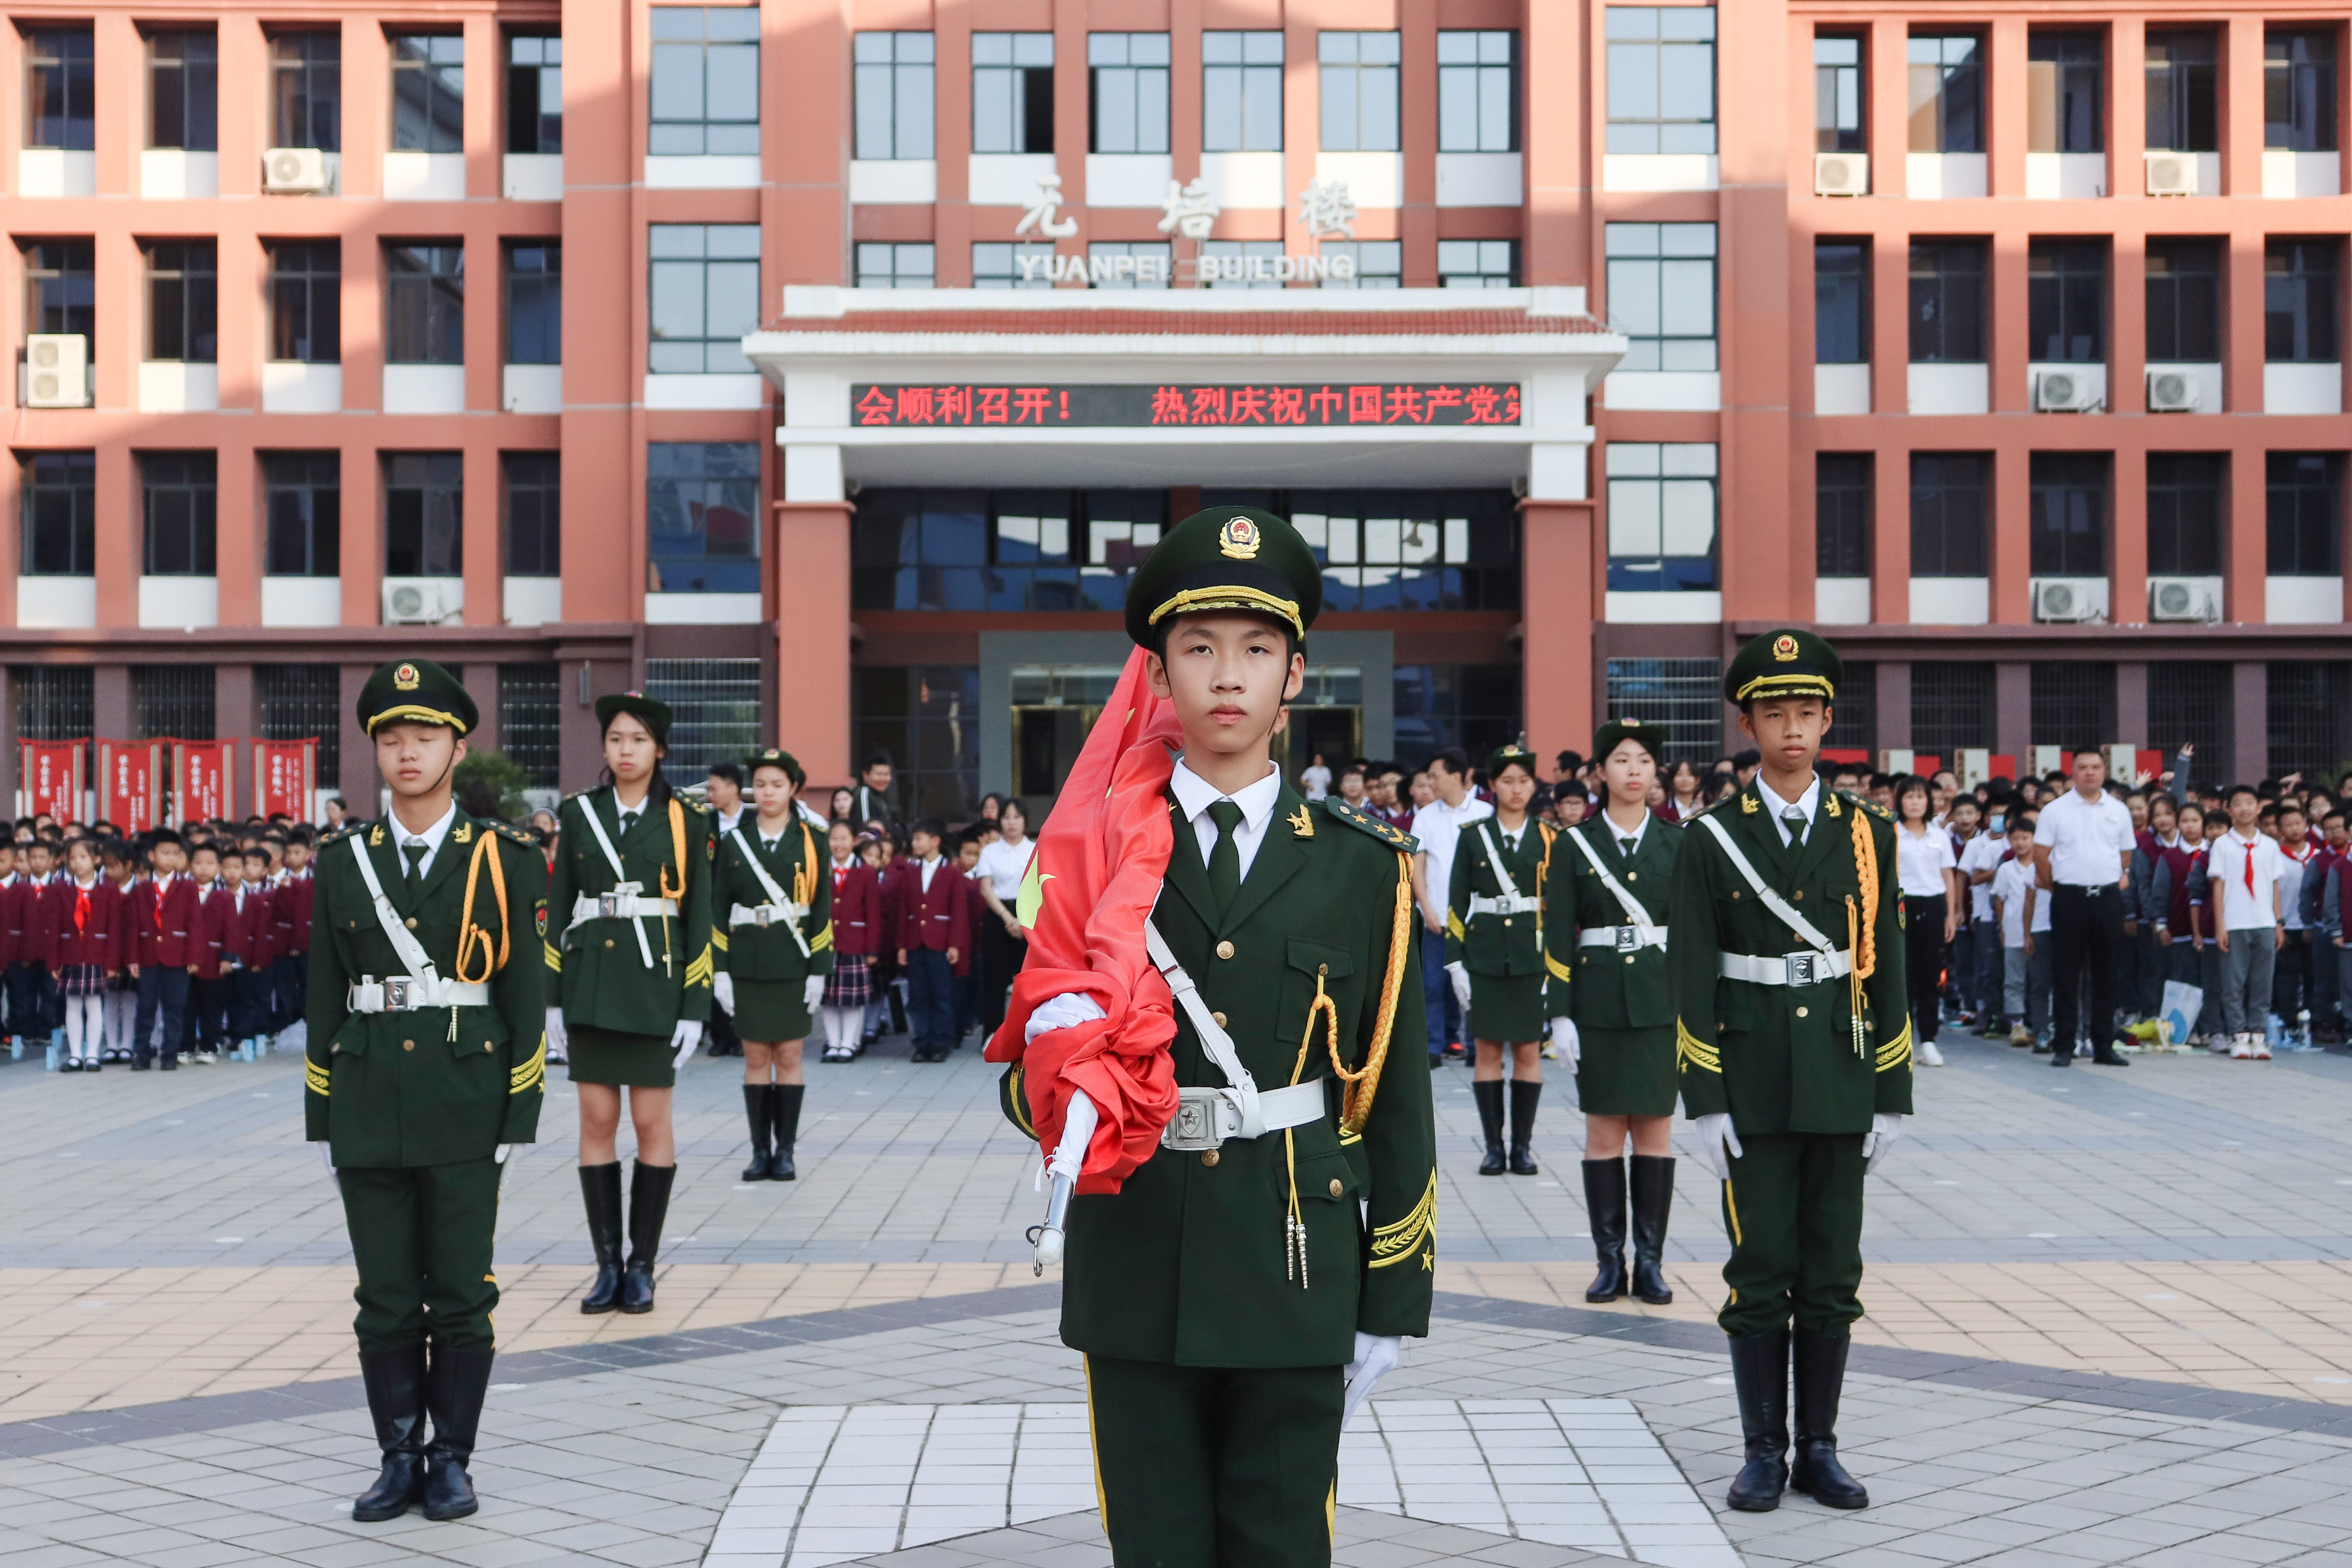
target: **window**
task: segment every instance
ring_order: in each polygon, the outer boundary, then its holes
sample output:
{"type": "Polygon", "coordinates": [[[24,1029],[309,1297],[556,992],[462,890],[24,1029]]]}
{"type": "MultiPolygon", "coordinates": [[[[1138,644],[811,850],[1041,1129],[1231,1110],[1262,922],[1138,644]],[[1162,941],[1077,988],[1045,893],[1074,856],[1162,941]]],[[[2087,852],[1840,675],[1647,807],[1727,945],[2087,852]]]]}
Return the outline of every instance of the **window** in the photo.
{"type": "Polygon", "coordinates": [[[1822,577],[1868,577],[1872,573],[1873,459],[1870,454],[1816,454],[1816,575],[1822,577]]]}
{"type": "Polygon", "coordinates": [[[1982,454],[1914,452],[1911,458],[1910,538],[1910,576],[1980,578],[1988,575],[1987,524],[1988,458],[1982,454]]]}
{"type": "Polygon", "coordinates": [[[759,152],[759,12],[755,6],[698,7],[659,5],[651,10],[653,53],[648,152],[652,155],[756,155],[759,152]]]}
{"type": "Polygon", "coordinates": [[[1507,493],[1371,490],[1292,491],[1280,498],[1280,514],[1288,517],[1321,563],[1325,607],[1333,611],[1503,609],[1519,603],[1518,527],[1515,506],[1507,493]]]}
{"type": "Polygon", "coordinates": [[[1336,262],[1343,256],[1352,263],[1352,276],[1343,279],[1327,274],[1319,287],[1340,289],[1396,289],[1402,287],[1402,247],[1399,241],[1325,241],[1319,245],[1320,255],[1336,262]]]}
{"type": "Polygon", "coordinates": [[[656,225],[649,226],[652,344],[648,369],[655,374],[744,374],[753,369],[740,351],[740,339],[759,327],[760,232],[757,225],[656,225]]]}
{"type": "Polygon", "coordinates": [[[1912,363],[1985,363],[1985,244],[1980,241],[1914,241],[1910,247],[1910,295],[1909,358],[1912,363]]]}
{"type": "Polygon", "coordinates": [[[508,40],[506,153],[522,154],[557,154],[562,152],[562,40],[558,36],[510,35],[508,40]]]}
{"type": "Polygon", "coordinates": [[[2199,754],[2212,756],[2216,773],[2226,773],[2225,762],[2234,751],[2232,685],[2234,672],[2231,664],[2219,661],[2151,661],[2147,672],[2150,745],[2171,756],[2183,743],[2194,744],[2199,754]]]}
{"type": "Polygon", "coordinates": [[[1853,36],[1818,35],[1813,42],[1815,144],[1816,153],[1858,152],[1866,151],[1865,102],[1862,38],[1853,36]]]}
{"type": "Polygon", "coordinates": [[[1976,153],[1985,152],[1982,58],[1982,41],[1973,34],[1910,36],[1906,45],[1908,150],[1915,153],[1976,153]]]}
{"type": "Polygon", "coordinates": [[[1721,753],[1723,742],[1722,662],[1715,658],[1612,658],[1606,661],[1606,709],[1611,715],[1638,721],[1645,731],[1660,731],[1668,763],[1690,760],[1700,764],[1721,753]]]}
{"type": "Polygon", "coordinates": [[[268,282],[271,326],[270,360],[334,364],[340,361],[340,244],[335,240],[268,242],[270,270],[268,282]]]}
{"type": "Polygon", "coordinates": [[[1419,771],[1437,751],[1456,746],[1482,757],[1517,736],[1523,728],[1520,709],[1523,672],[1517,664],[1466,665],[1396,665],[1392,674],[1393,756],[1406,769],[1419,771]]]}
{"type": "Polygon", "coordinates": [[[1841,683],[1833,703],[1831,747],[1872,755],[1877,749],[1877,664],[1870,661],[1846,660],[1844,680],[1841,683]]]}
{"type": "Polygon", "coordinates": [[[215,455],[209,451],[147,453],[139,458],[143,496],[143,575],[215,575],[216,521],[215,455]]]}
{"type": "Polygon", "coordinates": [[[1610,153],[1716,153],[1715,12],[1712,7],[1654,7],[1612,6],[1607,7],[1607,123],[1604,150],[1610,153]]]}
{"type": "Polygon", "coordinates": [[[1515,31],[1441,30],[1438,35],[1439,116],[1438,150],[1442,153],[1505,153],[1518,151],[1515,31]]]}
{"type": "Polygon", "coordinates": [[[497,721],[500,752],[524,772],[527,788],[552,790],[560,786],[562,711],[561,667],[553,662],[517,662],[498,666],[497,721]]]}
{"type": "MultiPolygon", "coordinates": [[[[1094,241],[1088,243],[1087,255],[1091,288],[1125,289],[1168,287],[1171,280],[1173,264],[1172,245],[1166,242],[1094,241]],[[1131,268],[1118,265],[1121,258],[1132,258],[1131,268]],[[1108,267],[1108,274],[1098,269],[1108,267]]],[[[1041,266],[1032,270],[1044,274],[1047,268],[1041,266]]]]}
{"type": "Polygon", "coordinates": [[[94,672],[90,666],[13,666],[9,669],[11,694],[16,708],[16,728],[19,740],[75,741],[89,738],[94,729],[94,672]]]}
{"type": "Polygon", "coordinates": [[[1605,228],[1609,320],[1612,329],[1629,337],[1628,351],[1616,368],[1622,371],[1713,371],[1717,368],[1716,333],[1716,225],[1705,223],[1612,224],[1605,228]]]}
{"type": "Polygon", "coordinates": [[[855,158],[861,160],[929,160],[935,156],[935,38],[931,32],[858,32],[854,38],[855,158]]]}
{"type": "Polygon", "coordinates": [[[1052,268],[1055,247],[1052,241],[1041,242],[976,242],[971,246],[973,286],[980,289],[1051,289],[1055,284],[1052,268]]]}
{"type": "Polygon", "coordinates": [[[759,447],[753,443],[655,443],[648,446],[648,592],[758,593],[761,587],[759,565],[761,504],[759,447]]]}
{"type": "Polygon", "coordinates": [[[333,788],[340,783],[339,756],[343,710],[339,667],[331,664],[261,665],[255,667],[256,699],[259,715],[259,738],[273,741],[316,739],[316,783],[322,788],[333,788]]]}
{"type": "Polygon", "coordinates": [[[2211,153],[2219,151],[2217,35],[2210,31],[2150,31],[2146,38],[2146,146],[2152,150],[2211,153]]]}
{"type": "Polygon", "coordinates": [[[2028,150],[2045,153],[2088,153],[2103,151],[2103,89],[2104,38],[2093,32],[2035,31],[2030,35],[2027,88],[2028,150]]]}
{"type": "Polygon", "coordinates": [[[2336,576],[2341,573],[2342,496],[2343,456],[2336,453],[2273,452],[2266,455],[2267,571],[2270,575],[2336,576]]]}
{"type": "Polygon", "coordinates": [[[1038,153],[1053,152],[1053,36],[1049,33],[973,33],[971,45],[973,66],[973,152],[979,153],[1038,153]]]}
{"type": "Polygon", "coordinates": [[[1277,31],[1212,31],[1202,33],[1203,85],[1202,148],[1204,152],[1277,152],[1283,150],[1283,35],[1277,31]]]}
{"type": "Polygon", "coordinates": [[[929,814],[961,820],[972,815],[978,796],[980,672],[978,665],[853,666],[852,716],[855,756],[861,759],[880,752],[894,763],[894,783],[907,818],[929,814]]]}
{"type": "Polygon", "coordinates": [[[1611,442],[1606,449],[1608,560],[1607,584],[1610,591],[1711,591],[1717,587],[1715,556],[1718,510],[1717,450],[1713,444],[1659,444],[1611,442]]]}
{"type": "MultiPolygon", "coordinates": [[[[1198,257],[1202,263],[1265,258],[1270,261],[1284,255],[1284,244],[1278,240],[1256,241],[1209,240],[1199,243],[1198,257]]],[[[1207,286],[1213,289],[1278,289],[1283,287],[1269,266],[1263,275],[1234,277],[1221,272],[1207,286]]]]}
{"type": "Polygon", "coordinates": [[[89,340],[89,355],[93,369],[96,362],[93,244],[86,239],[23,241],[22,251],[26,280],[26,331],[42,334],[79,334],[89,340]]]}
{"type": "Polygon", "coordinates": [[[2221,246],[2210,239],[2149,239],[2146,258],[2147,357],[2150,362],[2213,363],[2220,362],[2221,276],[2221,246]]]}
{"type": "Polygon", "coordinates": [[[1394,32],[1324,32],[1318,35],[1320,147],[1327,151],[1400,151],[1399,82],[1400,35],[1394,32]]]}
{"type": "Polygon", "coordinates": [[[1092,33],[1087,39],[1089,75],[1089,151],[1100,153],[1166,153],[1169,150],[1170,37],[1165,33],[1092,33]]]}
{"type": "Polygon", "coordinates": [[[2152,576],[2210,576],[2222,573],[2222,521],[2226,495],[2227,458],[2213,453],[2149,453],[2147,459],[2147,574],[2152,576]]]}
{"type": "Polygon", "coordinates": [[[464,39],[458,36],[398,36],[392,38],[393,151],[455,154],[463,151],[464,39]]]}
{"type": "Polygon", "coordinates": [[[2029,744],[2056,744],[2070,750],[2084,739],[2116,736],[2117,717],[2116,666],[2108,661],[2035,661],[2029,666],[2029,744]]]}
{"type": "Polygon", "coordinates": [[[1157,544],[1167,520],[1164,490],[979,490],[868,489],[858,497],[853,536],[853,605],[860,608],[1108,611],[1123,605],[1129,572],[1157,544]]]}
{"type": "Polygon", "coordinates": [[[457,576],[463,574],[463,457],[458,452],[385,455],[384,458],[386,576],[457,576]]]}
{"type": "Polygon", "coordinates": [[[2274,778],[2298,772],[2314,780],[2324,776],[2352,752],[2352,665],[2342,661],[2272,662],[2266,668],[2268,749],[2264,773],[2274,778]]]}
{"type": "Polygon", "coordinates": [[[2104,242],[2031,241],[2028,258],[2029,359],[2036,362],[2103,363],[2107,257],[2104,242]]]}
{"type": "Polygon", "coordinates": [[[1870,245],[1866,240],[1817,239],[1814,246],[1816,363],[1866,363],[1870,358],[1869,302],[1870,245]]]}
{"type": "Polygon", "coordinates": [[[464,356],[464,248],[461,244],[388,243],[384,248],[387,330],[387,363],[463,364],[464,356]]]}
{"type": "Polygon", "coordinates": [[[1438,245],[1438,268],[1441,288],[1498,289],[1517,286],[1517,242],[1514,240],[1441,240],[1438,245]]]}
{"type": "Polygon", "coordinates": [[[517,364],[558,364],[562,357],[562,247],[560,242],[532,241],[509,244],[507,250],[506,363],[517,364]]]}
{"type": "Polygon", "coordinates": [[[148,315],[147,360],[210,363],[217,359],[215,246],[212,240],[157,240],[142,246],[147,279],[148,315]]]}
{"type": "Polygon", "coordinates": [[[2325,363],[2338,361],[2338,253],[2336,241],[2315,239],[2271,240],[2265,248],[2265,360],[2273,363],[2325,363]]]}
{"type": "Polygon", "coordinates": [[[856,287],[866,289],[929,289],[935,286],[936,248],[930,242],[901,244],[860,242],[856,247],[856,287]]]}
{"type": "Polygon", "coordinates": [[[266,574],[276,576],[335,577],[340,574],[340,457],[336,452],[264,453],[262,460],[268,533],[266,574]]]}
{"type": "Polygon", "coordinates": [[[2037,576],[2098,577],[2105,574],[2105,539],[2107,511],[2109,458],[2104,453],[2035,453],[2031,457],[2029,535],[2031,573],[2037,576]]]}
{"type": "Polygon", "coordinates": [[[2274,31],[2266,34],[2264,66],[2265,147],[2299,152],[2333,152],[2337,150],[2336,34],[2332,31],[2274,31]]]}
{"type": "Polygon", "coordinates": [[[89,151],[94,149],[94,62],[92,32],[88,28],[51,28],[36,29],[26,35],[27,134],[26,143],[28,147],[89,151]]]}
{"type": "Polygon", "coordinates": [[[212,151],[217,148],[217,50],[215,35],[208,31],[162,31],[149,36],[150,120],[149,145],[155,148],[212,151]]]}
{"type": "Polygon", "coordinates": [[[135,738],[201,741],[215,739],[216,684],[215,669],[210,665],[183,664],[175,665],[136,665],[130,667],[135,738]]]}
{"type": "Polygon", "coordinates": [[[505,506],[506,574],[515,576],[554,577],[561,576],[561,505],[560,455],[554,452],[509,452],[502,455],[505,506]]]}
{"type": "Polygon", "coordinates": [[[1990,747],[1996,705],[1995,666],[1987,662],[1922,661],[1911,665],[1911,747],[1950,763],[1960,750],[1990,747]]]}
{"type": "Polygon", "coordinates": [[[32,453],[20,458],[20,572],[26,575],[93,576],[95,555],[95,459],[92,451],[32,453]]]}
{"type": "Polygon", "coordinates": [[[340,35],[331,31],[280,33],[270,39],[274,85],[274,145],[340,151],[340,35]]]}

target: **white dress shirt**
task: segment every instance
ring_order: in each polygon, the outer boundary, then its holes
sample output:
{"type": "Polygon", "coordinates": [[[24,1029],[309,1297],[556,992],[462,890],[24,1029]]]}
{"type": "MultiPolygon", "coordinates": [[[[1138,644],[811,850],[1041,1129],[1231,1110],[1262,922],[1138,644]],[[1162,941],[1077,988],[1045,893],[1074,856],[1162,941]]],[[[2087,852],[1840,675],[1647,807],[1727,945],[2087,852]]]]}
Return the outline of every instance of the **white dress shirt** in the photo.
{"type": "Polygon", "coordinates": [[[2078,790],[2071,788],[2040,810],[2033,843],[2047,849],[2052,882],[2082,886],[2116,886],[2137,842],[2128,807],[2121,800],[2102,790],[2095,799],[2085,800],[2078,790]]]}
{"type": "Polygon", "coordinates": [[[1208,814],[1208,807],[1219,800],[1231,799],[1244,814],[1233,834],[1241,877],[1245,879],[1272,818],[1281,788],[1281,775],[1269,760],[1265,776],[1229,796],[1222,794],[1189,768],[1181,757],[1174,767],[1170,784],[1181,812],[1194,829],[1197,845],[1205,866],[1213,850],[1219,834],[1215,822],[1208,814]]]}
{"type": "Polygon", "coordinates": [[[1781,800],[1759,772],[1755,781],[1765,808],[1779,830],[1784,847],[1791,841],[1790,825],[1783,819],[1782,813],[1792,804],[1801,810],[1809,834],[1817,813],[1821,797],[1822,784],[1819,775],[1815,774],[1804,793],[1794,802],[1781,800]]]}
{"type": "Polygon", "coordinates": [[[1616,842],[1623,857],[1629,860],[1636,854],[1652,818],[1652,813],[1644,806],[1639,822],[1630,833],[1607,816],[1605,807],[1600,818],[1607,831],[1616,842]]]}
{"type": "Polygon", "coordinates": [[[921,891],[928,895],[935,873],[943,863],[943,857],[935,856],[930,858],[918,861],[921,891]]]}
{"type": "Polygon", "coordinates": [[[404,872],[408,863],[405,848],[419,844],[424,845],[425,852],[417,864],[416,875],[421,879],[431,868],[438,851],[454,824],[457,810],[454,801],[439,819],[422,833],[414,833],[402,825],[396,816],[389,818],[394,843],[403,851],[397,861],[404,872]]]}
{"type": "Polygon", "coordinates": [[[1431,910],[1442,920],[1449,899],[1452,865],[1458,847],[1461,830],[1472,823],[1493,815],[1492,805],[1466,793],[1459,806],[1450,806],[1441,797],[1415,809],[1410,830],[1418,841],[1420,853],[1425,858],[1425,884],[1431,910]]]}

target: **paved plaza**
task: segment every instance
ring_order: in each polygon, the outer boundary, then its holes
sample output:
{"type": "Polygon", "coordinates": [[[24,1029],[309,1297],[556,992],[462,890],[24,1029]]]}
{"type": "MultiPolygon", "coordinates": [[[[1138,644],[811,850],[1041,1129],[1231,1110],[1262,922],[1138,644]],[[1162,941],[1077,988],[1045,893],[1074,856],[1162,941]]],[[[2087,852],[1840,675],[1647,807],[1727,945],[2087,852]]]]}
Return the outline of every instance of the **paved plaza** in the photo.
{"type": "MultiPolygon", "coordinates": [[[[1107,1564],[1085,1437],[1084,1375],[1055,1334],[1057,1281],[1033,1279],[1020,1235],[1040,1212],[1030,1152],[996,1113],[992,1073],[970,1047],[943,1067],[914,1067],[900,1038],[850,1066],[813,1066],[797,1184],[743,1186],[738,1063],[698,1058],[678,1090],[681,1168],[656,1312],[639,1319],[578,1315],[587,1255],[570,1150],[574,1100],[555,1074],[541,1145],[510,1175],[499,1240],[500,1359],[474,1470],[485,1507],[463,1522],[353,1525],[347,1506],[374,1470],[349,1332],[351,1267],[335,1190],[300,1139],[297,1060],[89,1078],[0,1062],[0,1173],[14,1199],[0,1222],[0,1562],[16,1568],[73,1564],[698,1563],[731,1568],[1107,1564]]],[[[1346,1437],[1335,1534],[1340,1563],[1774,1565],[2352,1564],[2352,1058],[2328,1052],[2254,1063],[2177,1056],[2057,1074],[2024,1052],[1947,1036],[1948,1068],[1921,1071],[1913,1129],[1872,1184],[1864,1301],[1842,1425],[1843,1452],[1874,1506],[1839,1515],[1794,1495],[1773,1515],[1724,1510],[1739,1438],[1715,1308],[1725,1247],[1714,1182],[1695,1159],[1681,1163],[1670,1261],[1674,1305],[1591,1307],[1571,1087],[1549,1090],[1536,1179],[1475,1177],[1475,1112],[1462,1069],[1442,1074],[1438,1316],[1346,1437]]]]}

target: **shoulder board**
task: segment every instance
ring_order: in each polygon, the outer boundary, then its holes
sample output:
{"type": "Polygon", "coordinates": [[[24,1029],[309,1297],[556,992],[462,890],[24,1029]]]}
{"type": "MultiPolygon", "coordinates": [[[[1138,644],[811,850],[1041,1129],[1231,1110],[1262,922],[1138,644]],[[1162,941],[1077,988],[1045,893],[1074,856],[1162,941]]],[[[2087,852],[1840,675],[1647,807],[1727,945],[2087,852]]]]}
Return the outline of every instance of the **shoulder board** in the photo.
{"type": "Polygon", "coordinates": [[[683,795],[673,795],[688,809],[699,815],[708,815],[709,810],[707,805],[683,795]]]}
{"type": "Polygon", "coordinates": [[[1337,796],[1327,796],[1323,804],[1326,814],[1337,821],[1374,837],[1391,847],[1406,854],[1415,853],[1420,847],[1414,837],[1386,822],[1357,810],[1337,796]]]}
{"type": "Polygon", "coordinates": [[[318,841],[321,847],[354,835],[370,825],[365,822],[347,820],[343,826],[322,833],[318,841]]]}
{"type": "Polygon", "coordinates": [[[1742,795],[1742,791],[1734,791],[1702,808],[1696,815],[1706,815],[1733,807],[1742,795]]]}
{"type": "Polygon", "coordinates": [[[1884,821],[1891,823],[1895,820],[1892,814],[1877,804],[1853,792],[1841,790],[1836,792],[1839,797],[1853,806],[1884,821]]]}
{"type": "Polygon", "coordinates": [[[538,848],[538,840],[527,831],[512,825],[503,822],[485,824],[499,835],[515,843],[538,848]]]}

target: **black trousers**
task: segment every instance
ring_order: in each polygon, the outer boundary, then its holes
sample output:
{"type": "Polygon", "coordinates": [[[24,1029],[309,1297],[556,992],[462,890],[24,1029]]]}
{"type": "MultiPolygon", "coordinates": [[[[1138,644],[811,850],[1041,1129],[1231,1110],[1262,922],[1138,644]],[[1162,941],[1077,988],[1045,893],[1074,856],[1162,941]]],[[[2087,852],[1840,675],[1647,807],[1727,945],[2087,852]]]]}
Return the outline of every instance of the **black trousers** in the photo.
{"type": "Polygon", "coordinates": [[[1941,980],[1946,960],[1944,934],[1947,900],[1943,895],[1923,898],[1905,895],[1906,976],[1915,1037],[1919,1042],[1935,1043],[1939,1026],[1941,980]]]}
{"type": "Polygon", "coordinates": [[[2114,985],[2117,954],[2124,943],[2122,892],[2104,884],[2094,890],[2062,882],[2053,891],[2051,936],[2053,940],[2054,1031],[2052,1050],[2054,1058],[2071,1057],[2078,1035],[2087,1036],[2087,1047],[2095,1055],[2111,1050],[2115,1003],[2114,985]],[[2086,973],[2090,991],[2090,1018],[2081,1019],[2079,996],[2086,973]]]}
{"type": "Polygon", "coordinates": [[[142,966],[139,979],[133,1037],[134,1060],[150,1061],[155,1053],[153,1040],[159,1010],[163,1020],[162,1054],[166,1063],[175,1060],[180,1049],[184,1014],[188,1001],[191,978],[184,968],[151,963],[142,966]]]}

